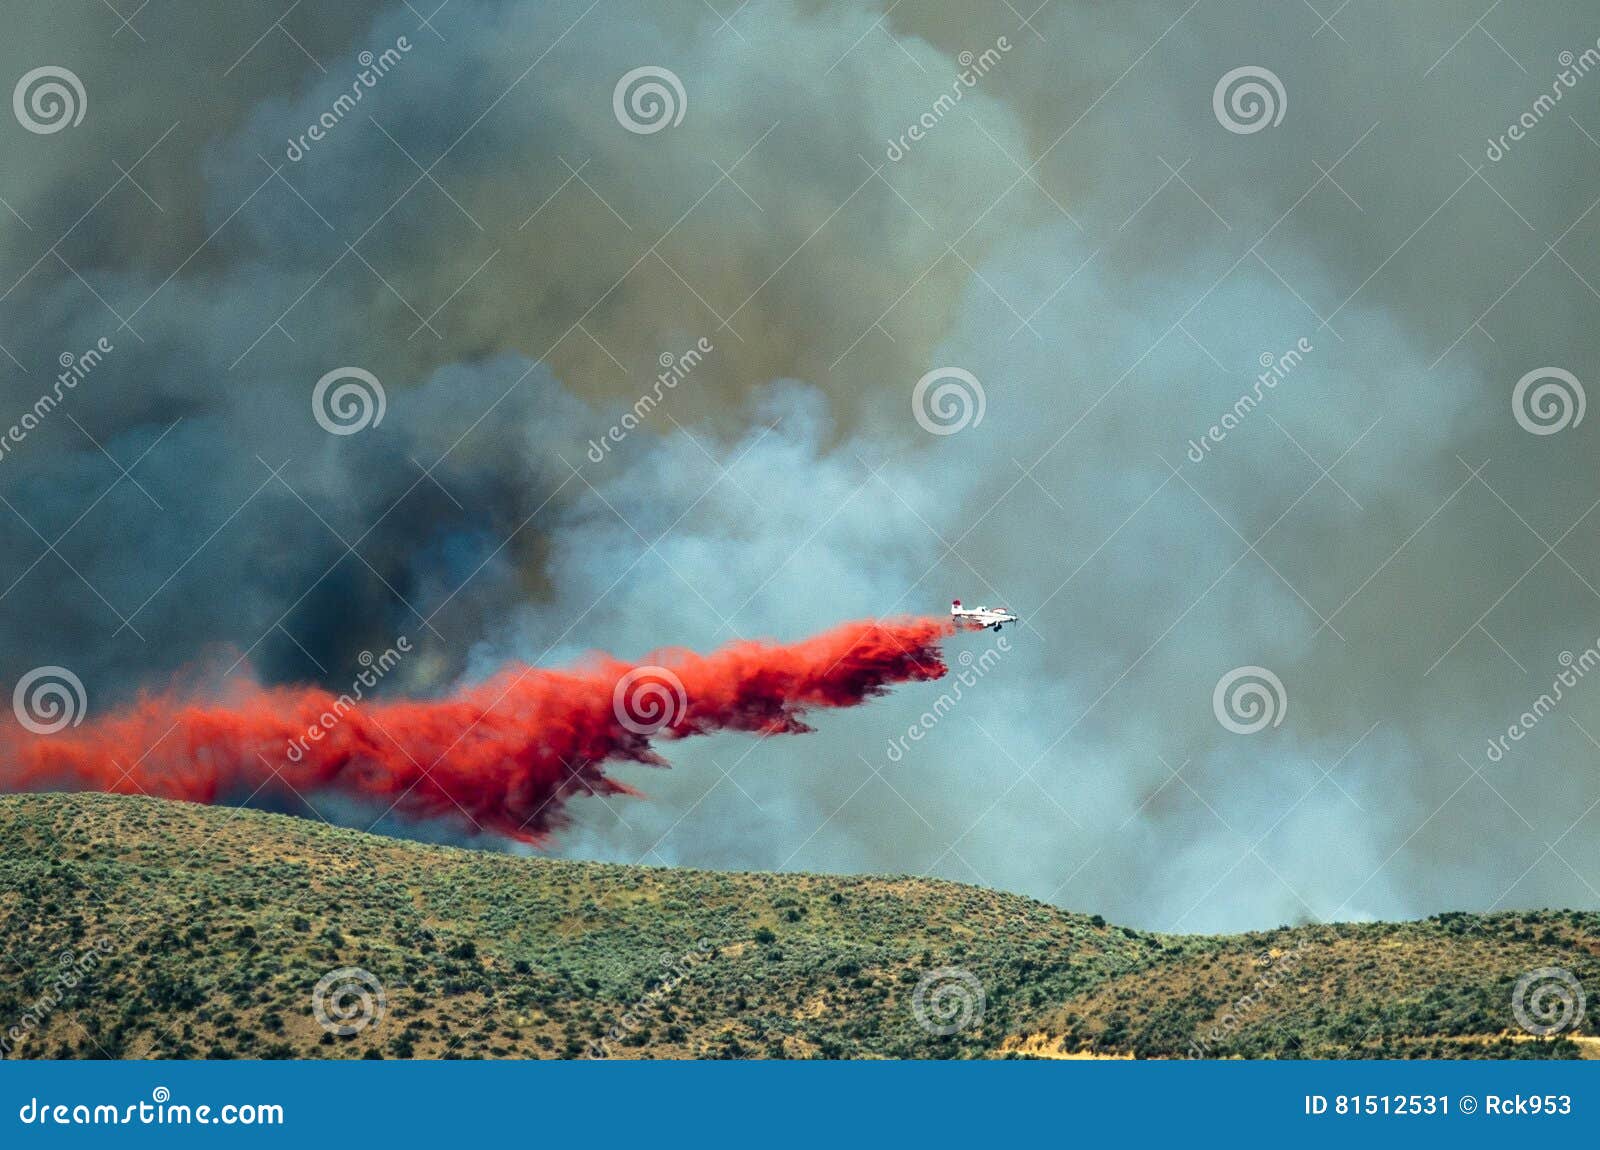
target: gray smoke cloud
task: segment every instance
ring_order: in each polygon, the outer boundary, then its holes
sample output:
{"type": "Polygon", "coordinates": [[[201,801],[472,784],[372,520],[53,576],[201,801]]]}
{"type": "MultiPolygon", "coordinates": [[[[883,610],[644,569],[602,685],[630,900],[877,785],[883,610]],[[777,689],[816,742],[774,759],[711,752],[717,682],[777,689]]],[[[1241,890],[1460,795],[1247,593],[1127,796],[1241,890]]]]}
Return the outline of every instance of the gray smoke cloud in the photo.
{"type": "MultiPolygon", "coordinates": [[[[1549,711],[1537,700],[1600,634],[1588,421],[1535,435],[1512,412],[1517,380],[1547,366],[1592,378],[1600,82],[1583,58],[1600,28],[1576,2],[1503,18],[1459,5],[1302,15],[1264,4],[1047,5],[1023,24],[1010,8],[753,2],[722,21],[700,4],[454,2],[424,23],[404,4],[226,22],[182,7],[133,19],[144,42],[106,16],[57,17],[0,49],[9,82],[43,63],[72,68],[89,94],[83,124],[40,136],[7,119],[1,327],[3,424],[31,409],[68,352],[114,347],[0,463],[4,681],[46,662],[74,668],[97,710],[176,675],[208,692],[230,673],[343,686],[367,651],[408,633],[420,648],[385,687],[427,694],[516,658],[556,664],[599,646],[627,656],[748,636],[800,637],[842,617],[942,610],[950,598],[1007,603],[1024,624],[951,642],[973,682],[916,685],[795,739],[713,738],[672,747],[673,770],[636,772],[651,801],[584,800],[554,851],[573,856],[715,867],[922,872],[1012,889],[1140,926],[1194,930],[1600,900],[1592,773],[1600,684],[1577,679],[1549,711]],[[344,365],[383,381],[384,419],[354,435],[329,435],[312,415],[312,385],[344,365]],[[983,419],[937,435],[913,417],[913,386],[942,367],[968,371],[982,389],[983,419]],[[612,102],[619,79],[645,65],[671,71],[683,90],[659,131],[628,131],[612,102]],[[1218,719],[1213,690],[1245,666],[1276,675],[1275,723],[1242,735],[1218,719]],[[1238,67],[1266,70],[1258,130],[1246,104],[1215,103],[1217,83],[1238,67]],[[668,387],[651,381],[702,339],[711,349],[668,387]],[[369,88],[360,57],[405,38],[369,88]],[[1512,722],[1530,733],[1488,753],[1512,722]]],[[[361,827],[379,814],[317,800],[319,810],[361,827]]]]}

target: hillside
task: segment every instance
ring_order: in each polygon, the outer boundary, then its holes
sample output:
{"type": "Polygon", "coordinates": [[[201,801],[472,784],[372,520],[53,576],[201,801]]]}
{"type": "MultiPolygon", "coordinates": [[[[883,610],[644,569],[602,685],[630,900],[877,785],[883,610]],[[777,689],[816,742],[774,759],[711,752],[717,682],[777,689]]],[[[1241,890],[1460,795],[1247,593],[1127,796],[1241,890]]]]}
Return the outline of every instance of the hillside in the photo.
{"type": "MultiPolygon", "coordinates": [[[[1533,1041],[1512,1022],[1512,987],[1527,970],[1561,966],[1590,988],[1600,984],[1600,915],[1570,911],[1444,916],[1418,923],[1316,926],[1229,937],[1151,935],[982,888],[922,879],[702,872],[530,859],[399,841],[260,812],[98,794],[0,797],[0,1049],[15,1057],[781,1057],[1184,1056],[1198,1048],[1216,1057],[1431,1056],[1579,1057],[1600,1041],[1590,1020],[1561,1037],[1533,1041]],[[327,1032],[313,1009],[319,979],[347,967],[369,972],[383,988],[384,1014],[348,1036],[327,1032]],[[947,1036],[920,1024],[960,1021],[980,982],[984,1005],[947,1036]]],[[[315,1003],[338,1023],[337,994],[315,1003]]]]}

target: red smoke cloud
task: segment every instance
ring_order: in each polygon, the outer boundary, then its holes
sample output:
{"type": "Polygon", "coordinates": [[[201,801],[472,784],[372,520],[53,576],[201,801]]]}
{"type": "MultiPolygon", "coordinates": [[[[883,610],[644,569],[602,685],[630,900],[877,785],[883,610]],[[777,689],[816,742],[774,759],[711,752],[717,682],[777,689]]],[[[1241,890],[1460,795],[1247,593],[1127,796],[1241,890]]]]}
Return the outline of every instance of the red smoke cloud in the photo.
{"type": "Polygon", "coordinates": [[[938,644],[954,630],[943,618],[851,622],[792,645],[740,640],[705,656],[681,650],[660,651],[638,666],[598,653],[569,671],[510,665],[486,682],[438,700],[374,700],[356,703],[319,688],[243,688],[221,702],[199,702],[168,694],[143,696],[124,710],[51,735],[31,735],[11,727],[0,733],[0,786],[7,790],[88,789],[208,802],[330,790],[378,801],[411,818],[465,815],[480,829],[534,842],[565,822],[563,803],[574,794],[637,794],[605,773],[606,764],[621,761],[664,766],[651,741],[728,730],[770,734],[808,732],[803,716],[814,707],[851,707],[902,682],[940,678],[947,671],[938,644]]]}

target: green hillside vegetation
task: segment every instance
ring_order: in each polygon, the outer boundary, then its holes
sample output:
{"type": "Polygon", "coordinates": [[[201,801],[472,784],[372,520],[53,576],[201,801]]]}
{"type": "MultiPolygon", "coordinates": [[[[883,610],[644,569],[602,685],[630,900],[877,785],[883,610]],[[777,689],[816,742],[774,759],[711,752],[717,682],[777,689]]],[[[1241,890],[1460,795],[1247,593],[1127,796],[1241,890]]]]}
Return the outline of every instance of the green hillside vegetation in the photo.
{"type": "Polygon", "coordinates": [[[120,796],[45,795],[0,797],[0,1046],[11,1058],[511,1057],[867,1057],[1122,1056],[1211,1057],[1582,1057],[1598,1039],[1588,1019],[1554,1038],[1532,1040],[1512,1021],[1512,987],[1527,970],[1561,966],[1592,988],[1600,971],[1600,916],[1572,911],[1443,916],[1420,923],[1301,927],[1245,936],[1162,936],[1119,927],[1020,897],[937,880],[693,871],[523,858],[388,839],[279,815],[120,796]],[[318,980],[347,967],[369,972],[383,988],[384,1013],[356,1033],[329,1033],[312,1009],[318,980]],[[914,1006],[922,983],[936,1022],[960,1020],[961,992],[981,983],[983,1003],[954,1034],[930,1033],[914,1006]]]}

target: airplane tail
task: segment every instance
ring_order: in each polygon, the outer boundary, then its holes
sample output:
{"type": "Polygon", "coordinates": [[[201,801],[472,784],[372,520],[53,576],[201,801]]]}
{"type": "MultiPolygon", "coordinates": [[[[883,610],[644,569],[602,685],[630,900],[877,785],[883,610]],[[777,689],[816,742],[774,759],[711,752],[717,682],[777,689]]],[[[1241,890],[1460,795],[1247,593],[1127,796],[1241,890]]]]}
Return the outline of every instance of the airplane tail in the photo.
{"type": "Polygon", "coordinates": [[[960,599],[952,600],[951,609],[951,614],[954,615],[959,614],[962,606],[960,599]]]}

